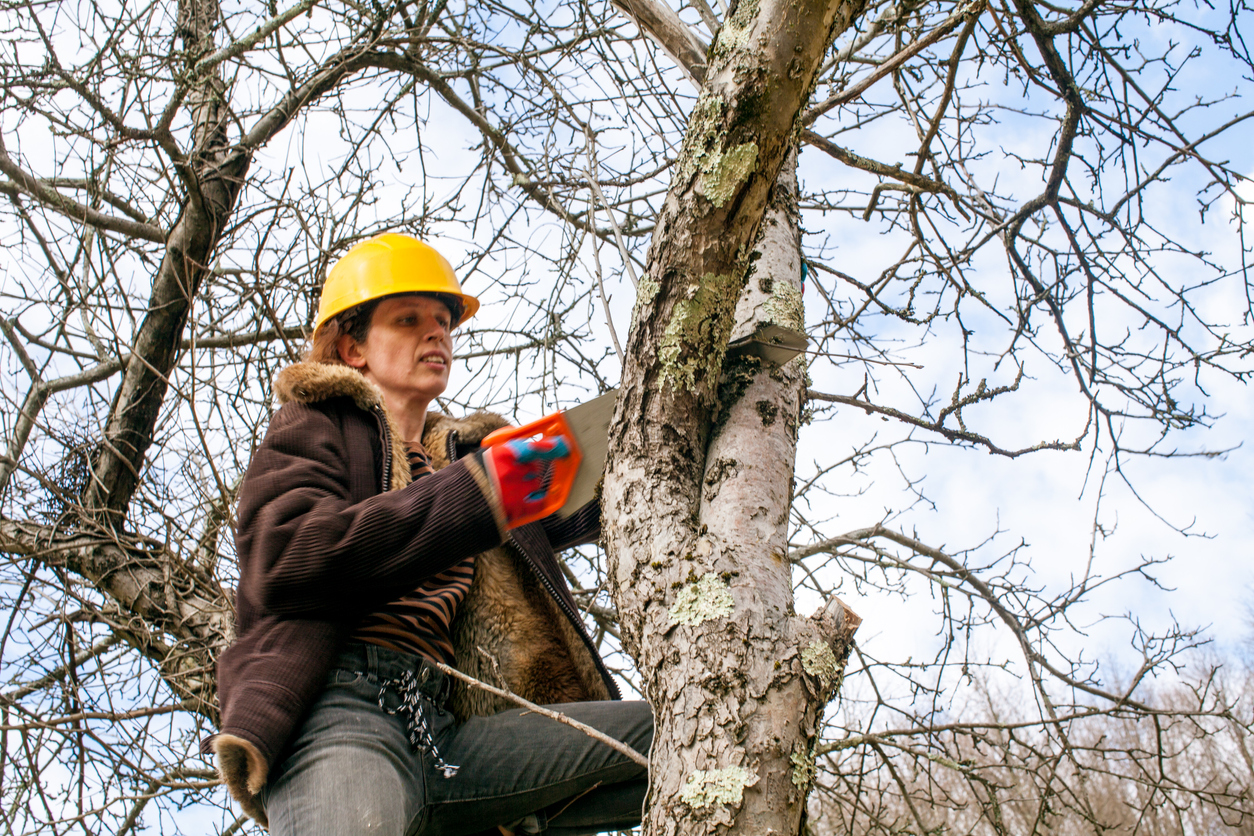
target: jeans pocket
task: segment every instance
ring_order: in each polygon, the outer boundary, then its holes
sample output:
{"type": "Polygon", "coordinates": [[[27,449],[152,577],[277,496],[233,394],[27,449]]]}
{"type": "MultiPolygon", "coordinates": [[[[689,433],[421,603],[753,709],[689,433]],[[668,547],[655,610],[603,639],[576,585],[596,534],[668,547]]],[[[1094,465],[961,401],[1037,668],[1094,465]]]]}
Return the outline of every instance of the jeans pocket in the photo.
{"type": "Polygon", "coordinates": [[[362,672],[354,671],[342,668],[334,668],[329,675],[327,683],[327,687],[336,686],[353,686],[366,681],[366,676],[362,672]]]}

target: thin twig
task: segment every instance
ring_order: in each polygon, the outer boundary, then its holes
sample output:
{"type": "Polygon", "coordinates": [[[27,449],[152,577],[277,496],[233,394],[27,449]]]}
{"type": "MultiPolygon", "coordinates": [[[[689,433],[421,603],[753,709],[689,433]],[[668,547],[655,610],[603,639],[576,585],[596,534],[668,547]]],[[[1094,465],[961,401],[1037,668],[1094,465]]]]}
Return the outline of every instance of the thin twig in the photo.
{"type": "Polygon", "coordinates": [[[510,701],[533,712],[570,726],[601,742],[643,767],[648,768],[649,764],[648,758],[629,746],[587,725],[558,712],[535,704],[509,691],[492,686],[442,663],[434,663],[435,667],[442,672],[464,682],[472,687],[481,689],[510,701]]]}
{"type": "MultiPolygon", "coordinates": [[[[593,235],[591,248],[598,290],[610,336],[621,366],[625,361],[625,357],[616,333],[604,286],[603,275],[599,254],[599,240],[593,235]]],[[[594,228],[596,223],[595,217],[596,202],[589,200],[589,216],[590,222],[594,228]]]]}
{"type": "MultiPolygon", "coordinates": [[[[609,221],[627,273],[634,287],[638,287],[638,280],[631,261],[630,255],[624,243],[621,231],[612,209],[606,200],[592,171],[587,171],[589,185],[606,210],[609,221]]],[[[589,158],[593,166],[595,166],[595,158],[590,134],[586,134],[589,158]]],[[[595,231],[595,222],[591,226],[595,231]]]]}

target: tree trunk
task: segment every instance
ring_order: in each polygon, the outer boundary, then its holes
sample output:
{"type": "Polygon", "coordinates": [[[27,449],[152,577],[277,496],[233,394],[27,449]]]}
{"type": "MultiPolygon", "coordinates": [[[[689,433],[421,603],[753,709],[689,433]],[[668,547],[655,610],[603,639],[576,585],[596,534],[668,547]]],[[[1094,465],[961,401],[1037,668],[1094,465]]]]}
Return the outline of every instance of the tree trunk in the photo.
{"type": "Polygon", "coordinates": [[[860,12],[862,3],[756,4],[742,0],[720,33],[652,245],[634,316],[603,492],[607,554],[626,647],[638,664],[657,721],[646,826],[650,834],[710,833],[792,834],[799,830],[813,767],[811,753],[820,713],[836,689],[857,618],[836,600],[810,620],[795,616],[786,541],[797,426],[803,388],[804,360],[773,369],[750,357],[723,362],[732,327],[748,332],[761,323],[802,326],[799,238],[796,226],[794,128],[817,66],[830,40],[860,12]],[[759,245],[758,234],[769,199],[774,206],[759,245]],[[772,189],[787,157],[789,174],[772,189]]]}

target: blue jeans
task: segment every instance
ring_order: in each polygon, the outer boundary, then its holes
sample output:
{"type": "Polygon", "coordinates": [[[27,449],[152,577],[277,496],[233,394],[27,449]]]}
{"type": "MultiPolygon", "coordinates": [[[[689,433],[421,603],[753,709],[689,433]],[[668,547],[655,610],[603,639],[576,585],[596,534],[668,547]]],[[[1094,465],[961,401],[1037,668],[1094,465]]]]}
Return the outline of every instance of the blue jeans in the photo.
{"type": "MultiPolygon", "coordinates": [[[[502,824],[519,833],[544,832],[564,836],[630,828],[640,822],[648,771],[603,744],[562,723],[519,709],[457,723],[443,705],[448,685],[441,673],[414,656],[366,644],[351,644],[340,655],[325,690],[275,768],[262,795],[274,836],[349,836],[452,836],[482,833],[502,824]],[[412,671],[423,695],[417,702],[440,758],[459,769],[449,778],[437,766],[429,746],[410,746],[410,721],[395,712],[403,701],[393,688],[380,685],[399,678],[412,671]]],[[[654,733],[651,712],[644,702],[607,701],[558,705],[553,708],[647,754],[654,733]]]]}

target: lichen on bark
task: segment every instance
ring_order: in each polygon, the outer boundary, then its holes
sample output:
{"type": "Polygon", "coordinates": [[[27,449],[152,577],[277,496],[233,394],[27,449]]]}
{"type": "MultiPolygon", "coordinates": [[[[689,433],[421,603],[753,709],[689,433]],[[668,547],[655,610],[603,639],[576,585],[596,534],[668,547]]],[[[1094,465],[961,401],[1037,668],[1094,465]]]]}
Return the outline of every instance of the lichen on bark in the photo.
{"type": "Polygon", "coordinates": [[[715,207],[722,208],[736,193],[739,188],[756,168],[758,149],[756,143],[751,142],[735,146],[725,151],[715,148],[703,155],[700,164],[701,173],[698,178],[698,186],[700,191],[715,207]]]}
{"type": "Polygon", "coordinates": [[[688,776],[679,798],[694,809],[700,809],[719,804],[737,805],[741,803],[744,789],[757,783],[757,775],[740,766],[731,766],[720,769],[710,770],[696,770],[688,776]]]}
{"type": "Polygon", "coordinates": [[[681,589],[669,611],[669,616],[672,623],[694,626],[718,618],[724,618],[731,614],[734,608],[734,601],[730,593],[728,585],[713,572],[708,572],[696,582],[681,589]]]}
{"type": "Polygon", "coordinates": [[[771,286],[770,297],[763,306],[764,312],[771,323],[799,331],[804,330],[804,305],[801,289],[790,282],[782,281],[774,281],[771,286]]]}
{"type": "Polygon", "coordinates": [[[841,664],[828,644],[824,642],[815,640],[802,650],[801,657],[803,669],[818,682],[822,692],[830,694],[833,687],[839,683],[841,675],[841,664]]]}
{"type": "Polygon", "coordinates": [[[704,274],[696,284],[689,285],[686,297],[678,301],[664,332],[658,351],[661,382],[674,388],[695,389],[708,372],[720,370],[731,324],[729,313],[734,307],[740,288],[734,275],[704,274]]]}
{"type": "Polygon", "coordinates": [[[755,141],[726,147],[728,140],[724,118],[727,108],[725,101],[716,93],[702,93],[690,116],[688,135],[686,139],[680,176],[684,179],[697,175],[696,190],[716,207],[721,208],[728,202],[757,167],[759,149],[755,141]]]}
{"type": "Polygon", "coordinates": [[[681,180],[686,180],[701,169],[702,160],[711,148],[719,147],[724,137],[723,116],[727,107],[722,97],[717,93],[705,91],[700,96],[689,117],[689,125],[683,148],[680,155],[681,165],[679,175],[681,180]]]}
{"type": "Polygon", "coordinates": [[[645,275],[640,280],[636,289],[636,295],[633,307],[633,320],[636,319],[641,308],[651,304],[661,289],[661,284],[650,275],[645,275]]]}
{"type": "Polygon", "coordinates": [[[660,289],[660,284],[655,280],[649,276],[645,276],[639,281],[637,289],[636,300],[636,304],[646,304],[652,301],[660,289]]]}
{"type": "Polygon", "coordinates": [[[816,761],[813,749],[799,747],[791,753],[790,760],[793,766],[791,778],[793,784],[803,793],[807,792],[816,774],[816,761]]]}
{"type": "Polygon", "coordinates": [[[721,29],[716,43],[715,52],[716,56],[722,57],[748,46],[753,25],[758,15],[759,7],[759,0],[740,0],[735,5],[734,12],[721,29]]]}

